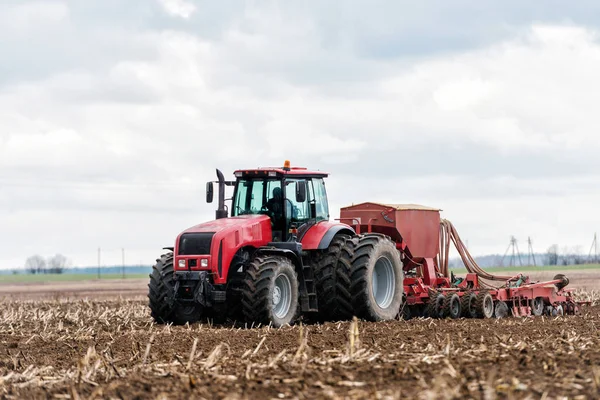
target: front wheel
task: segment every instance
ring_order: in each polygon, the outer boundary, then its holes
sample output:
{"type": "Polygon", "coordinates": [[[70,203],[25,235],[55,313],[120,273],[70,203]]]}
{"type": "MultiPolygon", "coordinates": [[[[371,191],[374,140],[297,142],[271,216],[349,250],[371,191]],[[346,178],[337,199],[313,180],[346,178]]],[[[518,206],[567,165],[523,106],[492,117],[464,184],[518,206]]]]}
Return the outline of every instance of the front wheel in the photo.
{"type": "Polygon", "coordinates": [[[298,311],[299,300],[297,276],[292,263],[289,259],[281,256],[267,256],[257,256],[248,266],[243,284],[242,299],[242,309],[247,322],[252,322],[279,327],[293,323],[298,311]]]}
{"type": "Polygon", "coordinates": [[[149,277],[150,277],[148,299],[149,297],[149,305],[154,321],[160,324],[165,323],[172,323],[179,325],[196,322],[202,317],[202,309],[199,305],[191,304],[180,304],[175,301],[175,285],[173,263],[173,253],[168,253],[162,255],[156,262],[149,277]]]}

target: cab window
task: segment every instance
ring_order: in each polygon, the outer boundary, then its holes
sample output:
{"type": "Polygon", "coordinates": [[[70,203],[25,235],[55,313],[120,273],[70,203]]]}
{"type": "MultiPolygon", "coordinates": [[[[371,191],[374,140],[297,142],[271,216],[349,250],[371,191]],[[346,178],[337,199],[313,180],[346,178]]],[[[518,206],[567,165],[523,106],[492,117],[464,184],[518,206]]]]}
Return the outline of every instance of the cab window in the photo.
{"type": "Polygon", "coordinates": [[[244,179],[238,181],[233,205],[232,216],[251,214],[258,214],[265,211],[268,201],[273,198],[273,195],[277,188],[281,189],[281,181],[270,179],[244,179]]]}
{"type": "Polygon", "coordinates": [[[310,219],[310,206],[309,201],[310,201],[308,193],[304,202],[296,202],[296,184],[301,181],[307,181],[304,179],[289,179],[284,182],[286,182],[286,199],[285,203],[286,217],[289,223],[296,223],[299,225],[306,222],[310,219]]]}
{"type": "Polygon", "coordinates": [[[312,185],[309,184],[309,187],[312,187],[313,196],[311,200],[315,202],[316,208],[316,220],[329,220],[329,214],[328,203],[324,180],[321,178],[312,178],[312,185]]]}

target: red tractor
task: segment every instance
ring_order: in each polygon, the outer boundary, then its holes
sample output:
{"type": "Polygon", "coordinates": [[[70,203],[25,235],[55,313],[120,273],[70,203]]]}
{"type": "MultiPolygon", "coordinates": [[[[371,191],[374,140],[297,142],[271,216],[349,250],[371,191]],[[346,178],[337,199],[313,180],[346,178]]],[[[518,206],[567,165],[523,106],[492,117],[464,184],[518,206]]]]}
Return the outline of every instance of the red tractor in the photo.
{"type": "MultiPolygon", "coordinates": [[[[226,181],[218,169],[218,207],[215,220],[191,227],[180,234],[169,251],[158,259],[150,276],[149,295],[152,316],[159,323],[185,324],[207,316],[219,319],[225,317],[250,323],[270,324],[276,327],[291,323],[302,313],[310,313],[322,320],[351,318],[354,314],[376,320],[395,318],[398,313],[402,299],[402,266],[394,242],[380,235],[373,235],[366,245],[357,250],[365,255],[357,259],[364,267],[351,266],[355,232],[349,225],[329,221],[329,210],[324,180],[328,173],[292,167],[287,160],[282,168],[264,168],[235,171],[236,181],[226,181]],[[225,205],[225,186],[234,187],[230,218],[225,205]],[[379,261],[372,263],[370,257],[374,250],[379,261]]],[[[207,182],[207,202],[213,202],[213,182],[207,182]]]]}

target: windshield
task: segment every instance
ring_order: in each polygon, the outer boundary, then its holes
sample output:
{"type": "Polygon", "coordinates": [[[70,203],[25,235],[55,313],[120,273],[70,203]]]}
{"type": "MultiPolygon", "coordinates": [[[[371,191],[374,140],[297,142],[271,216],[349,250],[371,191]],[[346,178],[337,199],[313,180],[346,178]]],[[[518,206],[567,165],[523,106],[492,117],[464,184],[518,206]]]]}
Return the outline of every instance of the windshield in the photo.
{"type": "Polygon", "coordinates": [[[270,178],[255,178],[253,179],[239,179],[234,196],[232,216],[251,214],[264,214],[269,216],[277,226],[289,226],[293,224],[300,225],[313,219],[317,221],[330,219],[324,182],[322,178],[288,178],[284,180],[284,188],[281,180],[270,178]],[[307,195],[303,202],[296,201],[296,187],[301,180],[307,183],[307,195]]]}
{"type": "Polygon", "coordinates": [[[272,198],[271,202],[275,202],[282,199],[281,190],[281,181],[273,179],[240,179],[238,182],[233,203],[232,216],[251,214],[258,214],[267,211],[268,201],[272,198]]]}

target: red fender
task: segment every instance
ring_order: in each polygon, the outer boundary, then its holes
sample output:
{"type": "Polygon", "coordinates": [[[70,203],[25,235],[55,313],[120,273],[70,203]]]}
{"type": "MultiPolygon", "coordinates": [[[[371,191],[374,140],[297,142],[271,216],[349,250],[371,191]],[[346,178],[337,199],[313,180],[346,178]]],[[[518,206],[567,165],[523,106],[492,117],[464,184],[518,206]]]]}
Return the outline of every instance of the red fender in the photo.
{"type": "Polygon", "coordinates": [[[355,232],[351,226],[342,223],[326,221],[321,221],[310,227],[306,233],[302,236],[301,241],[303,250],[322,250],[327,249],[336,234],[342,234],[355,235],[355,232]]]}

